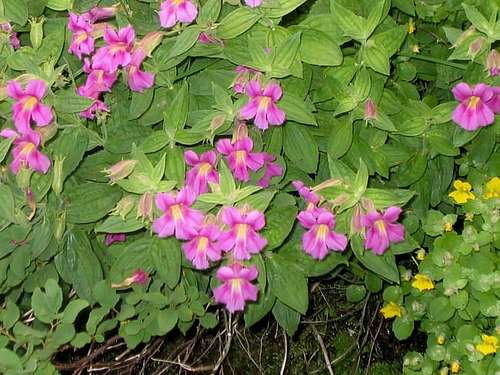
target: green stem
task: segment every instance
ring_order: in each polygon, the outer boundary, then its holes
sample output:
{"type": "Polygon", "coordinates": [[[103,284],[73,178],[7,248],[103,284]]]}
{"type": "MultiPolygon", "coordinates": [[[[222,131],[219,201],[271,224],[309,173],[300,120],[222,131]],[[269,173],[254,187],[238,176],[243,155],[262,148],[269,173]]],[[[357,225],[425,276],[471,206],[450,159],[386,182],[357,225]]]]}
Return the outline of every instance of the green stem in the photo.
{"type": "Polygon", "coordinates": [[[468,66],[464,64],[461,64],[449,62],[441,59],[435,58],[428,56],[419,55],[399,54],[399,56],[419,60],[430,62],[431,62],[444,65],[463,70],[466,70],[468,66]]]}

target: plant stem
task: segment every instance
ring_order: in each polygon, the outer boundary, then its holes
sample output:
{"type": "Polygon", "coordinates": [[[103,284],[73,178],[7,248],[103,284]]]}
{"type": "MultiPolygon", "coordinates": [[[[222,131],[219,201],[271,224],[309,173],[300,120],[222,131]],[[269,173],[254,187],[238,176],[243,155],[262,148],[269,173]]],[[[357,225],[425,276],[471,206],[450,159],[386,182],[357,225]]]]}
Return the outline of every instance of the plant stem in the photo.
{"type": "Polygon", "coordinates": [[[419,60],[436,63],[439,64],[449,66],[458,69],[465,70],[467,69],[467,65],[463,64],[455,63],[444,60],[438,58],[434,58],[429,56],[420,55],[400,54],[399,55],[399,56],[419,60]]]}

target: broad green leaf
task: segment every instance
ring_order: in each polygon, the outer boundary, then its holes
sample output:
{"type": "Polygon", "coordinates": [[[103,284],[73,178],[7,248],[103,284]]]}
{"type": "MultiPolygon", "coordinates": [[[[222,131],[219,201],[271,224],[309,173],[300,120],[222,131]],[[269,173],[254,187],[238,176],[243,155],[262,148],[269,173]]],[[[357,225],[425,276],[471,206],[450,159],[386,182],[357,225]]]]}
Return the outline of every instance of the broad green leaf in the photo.
{"type": "Polygon", "coordinates": [[[185,81],[179,88],[177,93],[169,107],[168,107],[164,113],[164,129],[170,138],[170,139],[174,139],[177,130],[183,129],[186,122],[187,117],[189,108],[189,98],[188,87],[185,81]]]}
{"type": "Polygon", "coordinates": [[[17,221],[15,214],[15,206],[14,197],[12,192],[10,188],[6,185],[0,184],[0,219],[4,220],[11,223],[16,223],[17,221]]]}
{"type": "Polygon", "coordinates": [[[296,166],[307,173],[312,173],[316,171],[318,162],[319,154],[317,145],[311,136],[306,126],[290,122],[288,122],[285,127],[283,147],[285,153],[288,158],[293,161],[296,166]]]}
{"type": "Polygon", "coordinates": [[[0,348],[0,369],[5,371],[9,370],[14,371],[13,373],[18,373],[22,371],[23,366],[20,358],[12,351],[6,348],[0,348]]]}
{"type": "Polygon", "coordinates": [[[182,31],[182,33],[178,36],[174,45],[170,51],[169,57],[172,58],[180,55],[189,50],[197,41],[200,34],[201,30],[198,25],[189,26],[182,31]]]}
{"type": "Polygon", "coordinates": [[[305,104],[304,100],[290,93],[285,93],[279,102],[277,103],[278,107],[285,111],[287,120],[294,121],[300,123],[312,125],[317,125],[316,121],[310,109],[305,104]]]}
{"type": "Polygon", "coordinates": [[[26,0],[3,0],[3,8],[5,15],[6,19],[13,22],[18,24],[21,26],[25,25],[28,19],[28,5],[26,0]]]}
{"type": "Polygon", "coordinates": [[[300,321],[300,314],[296,311],[278,300],[276,300],[275,304],[272,310],[273,315],[276,320],[280,326],[284,329],[290,337],[294,335],[298,328],[300,321]]]}
{"type": "Polygon", "coordinates": [[[176,325],[178,320],[178,313],[173,309],[168,308],[163,310],[158,311],[157,322],[160,335],[164,335],[171,331],[176,325]]]}
{"type": "Polygon", "coordinates": [[[297,208],[294,206],[285,206],[283,207],[274,207],[266,212],[266,224],[265,229],[261,232],[268,242],[265,250],[273,250],[281,245],[289,234],[294,224],[297,212],[297,208]]]}
{"type": "Polygon", "coordinates": [[[309,64],[327,66],[336,66],[341,64],[343,60],[342,52],[338,44],[325,33],[321,31],[312,29],[303,29],[300,47],[301,60],[309,64]]]}
{"type": "Polygon", "coordinates": [[[266,316],[271,310],[275,304],[276,298],[273,294],[269,292],[269,288],[268,287],[265,293],[260,288],[258,299],[255,303],[249,303],[245,310],[244,318],[245,322],[245,327],[248,328],[252,326],[258,322],[266,316]]]}
{"type": "Polygon", "coordinates": [[[407,315],[400,317],[396,317],[392,324],[392,329],[395,335],[398,340],[404,340],[410,337],[413,332],[414,326],[414,321],[407,315]]]}
{"type": "Polygon", "coordinates": [[[71,89],[57,93],[59,94],[54,97],[54,107],[57,112],[66,113],[76,113],[84,111],[88,108],[93,104],[95,100],[84,97],[79,95],[71,89]]]}
{"type": "Polygon", "coordinates": [[[89,302],[85,300],[81,299],[75,299],[77,300],[70,301],[63,311],[62,320],[60,320],[64,323],[68,323],[70,324],[74,323],[79,313],[83,310],[89,306],[89,302]]]}
{"type": "Polygon", "coordinates": [[[239,7],[224,17],[218,26],[216,30],[217,36],[222,39],[230,39],[234,38],[248,30],[251,27],[262,17],[258,12],[251,8],[247,7],[239,7]]]}
{"type": "Polygon", "coordinates": [[[161,239],[156,237],[152,239],[151,248],[151,256],[153,264],[159,277],[166,283],[168,287],[173,289],[179,283],[181,268],[181,250],[179,241],[173,238],[161,239]]]}
{"type": "Polygon", "coordinates": [[[364,198],[369,199],[373,202],[376,209],[384,209],[390,206],[403,206],[415,195],[415,191],[400,189],[390,189],[386,188],[382,189],[376,188],[367,188],[363,195],[364,198]]]}
{"type": "Polygon", "coordinates": [[[351,239],[351,247],[357,259],[366,267],[378,275],[387,280],[395,283],[399,283],[399,272],[393,255],[387,252],[383,255],[376,255],[370,250],[365,250],[363,245],[362,240],[359,236],[356,236],[351,239]]]}
{"type": "Polygon", "coordinates": [[[200,10],[200,12],[196,20],[199,25],[203,25],[217,22],[221,9],[222,4],[221,0],[209,0],[204,3],[200,10]]]}
{"type": "Polygon", "coordinates": [[[473,6],[463,3],[462,2],[462,7],[464,8],[466,15],[469,20],[476,28],[489,36],[494,36],[494,31],[490,26],[490,25],[486,18],[473,6]]]}
{"type": "Polygon", "coordinates": [[[331,0],[330,5],[331,13],[336,23],[339,25],[340,29],[344,31],[344,35],[348,36],[359,41],[362,41],[366,39],[365,30],[364,32],[366,21],[363,17],[358,16],[340,4],[339,0],[331,0]]]}
{"type": "Polygon", "coordinates": [[[96,232],[113,233],[127,233],[136,231],[143,228],[145,225],[143,221],[130,216],[124,220],[119,216],[110,216],[101,224],[96,226],[95,229],[96,232]]]}

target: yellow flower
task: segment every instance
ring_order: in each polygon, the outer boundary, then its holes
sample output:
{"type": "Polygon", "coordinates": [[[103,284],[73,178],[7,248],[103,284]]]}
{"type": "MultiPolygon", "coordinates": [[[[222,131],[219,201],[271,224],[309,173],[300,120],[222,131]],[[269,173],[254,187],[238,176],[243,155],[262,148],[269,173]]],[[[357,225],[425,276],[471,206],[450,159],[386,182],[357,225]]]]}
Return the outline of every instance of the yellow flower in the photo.
{"type": "Polygon", "coordinates": [[[408,21],[408,26],[407,28],[408,34],[412,34],[413,33],[416,31],[416,28],[415,24],[412,17],[411,19],[410,17],[409,23],[408,21]]]}
{"type": "Polygon", "coordinates": [[[459,180],[455,180],[453,184],[454,189],[456,190],[448,194],[457,204],[463,204],[470,200],[474,200],[475,199],[475,195],[471,192],[472,186],[467,182],[463,182],[459,180]]]}
{"type": "Polygon", "coordinates": [[[481,334],[481,336],[482,342],[476,345],[476,350],[478,351],[485,356],[491,354],[495,354],[497,350],[498,346],[498,339],[494,336],[490,336],[485,334],[481,334]]]}
{"type": "Polygon", "coordinates": [[[452,362],[450,367],[451,369],[451,373],[455,373],[454,374],[458,373],[461,369],[460,362],[456,360],[452,362]]]}
{"type": "Polygon", "coordinates": [[[420,291],[430,290],[434,289],[435,286],[433,280],[428,277],[428,276],[421,274],[417,274],[414,276],[414,280],[411,285],[412,287],[417,289],[420,291]]]}
{"type": "Polygon", "coordinates": [[[416,54],[420,53],[420,46],[418,44],[414,44],[412,47],[412,52],[416,54]]]}
{"type": "Polygon", "coordinates": [[[465,215],[465,220],[468,221],[472,222],[474,217],[474,214],[469,212],[468,211],[465,215]]]}
{"type": "Polygon", "coordinates": [[[437,342],[439,345],[443,345],[445,342],[445,336],[441,335],[440,334],[437,338],[437,342]]]}
{"type": "Polygon", "coordinates": [[[447,222],[443,225],[444,231],[449,232],[453,230],[453,224],[449,222],[447,222]]]}
{"type": "Polygon", "coordinates": [[[488,181],[485,186],[484,195],[483,195],[485,199],[498,198],[500,198],[500,178],[498,177],[494,177],[488,181]]]}
{"type": "Polygon", "coordinates": [[[380,313],[382,314],[385,319],[388,319],[396,317],[401,317],[402,315],[402,308],[397,304],[391,301],[385,305],[380,309],[380,313]]]}
{"type": "Polygon", "coordinates": [[[419,249],[416,253],[416,259],[420,261],[423,261],[425,259],[426,255],[426,253],[424,249],[419,249]]]}

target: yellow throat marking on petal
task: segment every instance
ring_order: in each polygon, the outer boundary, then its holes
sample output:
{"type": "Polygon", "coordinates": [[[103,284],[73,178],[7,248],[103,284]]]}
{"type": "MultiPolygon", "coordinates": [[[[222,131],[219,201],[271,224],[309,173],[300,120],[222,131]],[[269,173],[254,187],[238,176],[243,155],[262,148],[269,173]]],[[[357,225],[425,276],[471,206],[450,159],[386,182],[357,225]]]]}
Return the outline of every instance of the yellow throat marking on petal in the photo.
{"type": "Polygon", "coordinates": [[[379,232],[385,235],[386,233],[386,226],[384,221],[382,220],[378,220],[375,222],[375,226],[379,232]]]}
{"type": "Polygon", "coordinates": [[[236,224],[236,236],[238,240],[246,239],[248,230],[248,224],[236,224]]]}
{"type": "Polygon", "coordinates": [[[110,47],[109,51],[113,53],[122,52],[120,51],[125,51],[127,47],[125,43],[121,42],[118,42],[110,47]]]}
{"type": "Polygon", "coordinates": [[[476,109],[476,108],[480,101],[480,97],[475,96],[471,96],[468,102],[468,108],[471,109],[476,109]]]}
{"type": "MultiPolygon", "coordinates": [[[[200,165],[198,172],[199,175],[204,176],[205,176],[211,171],[212,167],[210,163],[204,163],[200,165]]],[[[242,151],[237,151],[240,152],[242,151]]]]}
{"type": "Polygon", "coordinates": [[[35,144],[31,143],[32,142],[28,142],[22,147],[21,152],[22,155],[27,155],[31,153],[36,147],[35,144]]]}
{"type": "Polygon", "coordinates": [[[242,150],[235,152],[236,164],[244,164],[246,161],[247,152],[242,150]]]}
{"type": "Polygon", "coordinates": [[[181,221],[183,218],[182,210],[181,209],[181,205],[177,204],[170,206],[170,210],[173,220],[176,222],[181,221]]]}
{"type": "Polygon", "coordinates": [[[201,253],[205,252],[207,247],[208,243],[209,242],[207,237],[204,236],[199,238],[197,246],[197,252],[201,253]]]}
{"type": "Polygon", "coordinates": [[[185,0],[171,0],[171,3],[176,6],[177,6],[181,5],[184,1],[185,0]]]}
{"type": "Polygon", "coordinates": [[[265,112],[269,106],[271,102],[272,101],[270,97],[266,96],[262,96],[260,99],[258,107],[260,110],[264,110],[265,112]]]}
{"type": "Polygon", "coordinates": [[[83,32],[85,33],[80,33],[76,39],[75,40],[76,44],[80,44],[86,40],[88,39],[88,37],[87,33],[83,32]]]}
{"type": "Polygon", "coordinates": [[[318,228],[316,234],[316,239],[318,240],[325,241],[328,233],[329,233],[329,227],[325,224],[320,224],[318,228]]]}
{"type": "Polygon", "coordinates": [[[241,290],[241,279],[237,278],[230,280],[231,286],[231,291],[234,292],[240,292],[241,290]]]}
{"type": "Polygon", "coordinates": [[[23,104],[23,109],[24,111],[28,111],[33,110],[33,109],[38,102],[38,100],[37,98],[33,96],[28,96],[30,97],[26,99],[23,104]]]}

